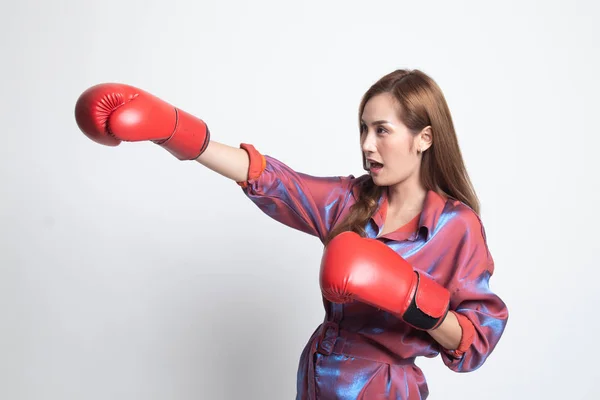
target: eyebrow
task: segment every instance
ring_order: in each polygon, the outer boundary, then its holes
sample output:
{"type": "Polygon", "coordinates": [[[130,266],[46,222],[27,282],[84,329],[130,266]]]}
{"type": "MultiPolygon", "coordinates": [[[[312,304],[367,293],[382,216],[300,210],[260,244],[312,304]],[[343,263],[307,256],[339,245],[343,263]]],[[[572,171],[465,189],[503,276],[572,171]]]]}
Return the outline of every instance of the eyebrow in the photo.
{"type": "MultiPolygon", "coordinates": [[[[387,124],[391,125],[391,122],[390,122],[386,120],[379,120],[371,122],[371,125],[378,125],[387,124]]],[[[366,122],[365,121],[361,119],[361,123],[366,124],[366,122]]]]}

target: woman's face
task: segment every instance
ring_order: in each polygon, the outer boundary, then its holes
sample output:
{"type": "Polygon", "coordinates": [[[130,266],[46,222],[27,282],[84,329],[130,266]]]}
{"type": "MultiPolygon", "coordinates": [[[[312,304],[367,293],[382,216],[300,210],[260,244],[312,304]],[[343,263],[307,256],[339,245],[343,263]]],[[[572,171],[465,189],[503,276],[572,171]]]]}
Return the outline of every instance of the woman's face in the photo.
{"type": "Polygon", "coordinates": [[[413,175],[418,174],[421,157],[417,152],[421,144],[421,135],[414,135],[399,119],[399,106],[391,94],[383,93],[373,97],[367,102],[363,111],[361,122],[361,145],[371,177],[377,186],[391,186],[403,182],[413,175]]]}

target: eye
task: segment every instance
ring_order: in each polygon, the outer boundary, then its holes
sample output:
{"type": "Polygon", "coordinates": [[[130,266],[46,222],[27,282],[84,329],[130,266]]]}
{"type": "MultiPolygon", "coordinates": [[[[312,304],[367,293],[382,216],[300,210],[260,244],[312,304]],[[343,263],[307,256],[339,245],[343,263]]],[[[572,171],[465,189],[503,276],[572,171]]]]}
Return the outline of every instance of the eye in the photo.
{"type": "Polygon", "coordinates": [[[360,127],[360,133],[362,134],[366,132],[367,128],[366,124],[361,124],[360,127]]]}
{"type": "Polygon", "coordinates": [[[381,126],[378,126],[377,129],[377,133],[380,134],[389,132],[383,127],[381,126]]]}

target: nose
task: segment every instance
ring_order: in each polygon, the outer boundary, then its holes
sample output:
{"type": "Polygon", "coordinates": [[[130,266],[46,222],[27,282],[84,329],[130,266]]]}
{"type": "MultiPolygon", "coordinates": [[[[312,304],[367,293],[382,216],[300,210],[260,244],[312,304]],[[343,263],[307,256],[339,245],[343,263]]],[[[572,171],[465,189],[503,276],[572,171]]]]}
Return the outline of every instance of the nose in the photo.
{"type": "Polygon", "coordinates": [[[366,154],[373,153],[375,150],[375,143],[374,136],[373,132],[367,131],[361,135],[361,147],[362,151],[366,154]]]}

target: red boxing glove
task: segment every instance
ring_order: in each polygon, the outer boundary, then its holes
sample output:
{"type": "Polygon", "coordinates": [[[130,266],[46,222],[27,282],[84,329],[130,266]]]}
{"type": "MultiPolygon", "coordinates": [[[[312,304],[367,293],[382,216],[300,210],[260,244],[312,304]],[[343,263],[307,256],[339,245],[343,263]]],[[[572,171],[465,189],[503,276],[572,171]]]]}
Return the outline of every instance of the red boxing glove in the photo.
{"type": "Polygon", "coordinates": [[[413,269],[411,265],[393,250],[380,241],[373,239],[366,239],[353,232],[343,232],[332,239],[324,251],[321,263],[320,284],[323,295],[327,300],[336,303],[344,303],[357,300],[391,313],[417,329],[425,330],[434,329],[442,323],[449,310],[450,295],[448,290],[431,279],[413,269]]]}
{"type": "Polygon", "coordinates": [[[75,105],[75,117],[78,126],[84,134],[94,141],[107,146],[117,146],[123,141],[151,141],[163,147],[180,160],[193,160],[200,156],[208,145],[210,138],[210,133],[206,124],[201,120],[179,109],[148,93],[129,85],[114,83],[105,83],[91,87],[81,94],[75,105]]]}

